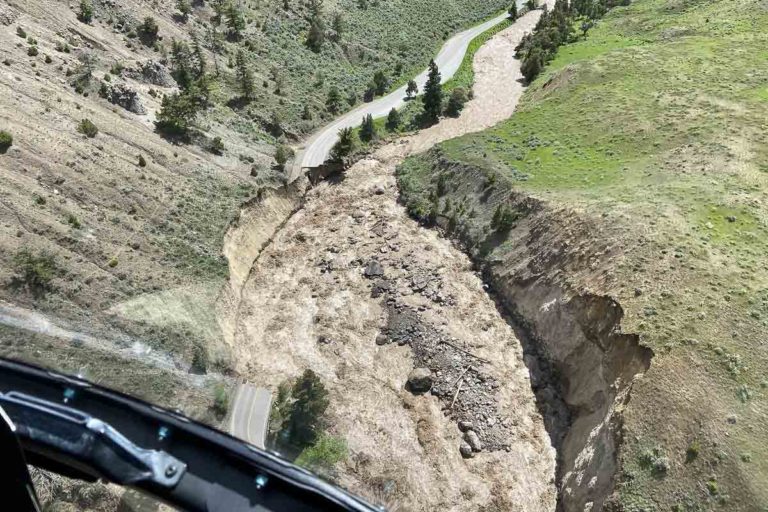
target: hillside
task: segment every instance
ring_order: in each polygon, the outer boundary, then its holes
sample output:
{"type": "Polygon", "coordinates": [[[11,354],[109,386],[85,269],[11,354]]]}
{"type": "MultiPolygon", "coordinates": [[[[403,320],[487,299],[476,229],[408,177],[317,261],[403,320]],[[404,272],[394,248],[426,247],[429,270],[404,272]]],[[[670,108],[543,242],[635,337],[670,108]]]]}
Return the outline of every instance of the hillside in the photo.
{"type": "MultiPolygon", "coordinates": [[[[274,160],[276,147],[297,140],[335,114],[325,105],[330,88],[337,87],[344,101],[337,109],[348,109],[352,94],[359,102],[375,72],[382,69],[392,85],[426,64],[446,35],[498,11],[505,2],[389,2],[193,2],[185,17],[176,2],[52,2],[36,0],[0,4],[0,129],[12,136],[12,144],[0,153],[1,184],[0,291],[4,316],[15,306],[43,311],[53,323],[69,330],[116,340],[136,340],[171,357],[180,370],[231,372],[229,349],[222,341],[213,306],[231,270],[222,250],[225,234],[243,204],[284,180],[283,172],[274,160]],[[154,124],[166,98],[173,98],[184,66],[199,66],[207,88],[204,107],[191,120],[187,136],[178,137],[160,133],[154,124]],[[245,101],[236,68],[238,51],[242,53],[255,90],[245,101]],[[307,43],[310,21],[322,24],[322,43],[311,49],[307,43]],[[179,58],[173,42],[184,42],[190,50],[179,58]],[[241,22],[234,33],[233,11],[241,22]]],[[[98,364],[99,357],[76,350],[61,368],[98,364]]],[[[1,336],[12,344],[21,336],[8,326],[1,336]]],[[[25,357],[23,345],[2,353],[25,357]]]]}
{"type": "Polygon", "coordinates": [[[449,141],[404,163],[398,171],[402,197],[412,214],[428,222],[430,217],[464,243],[503,303],[529,335],[533,346],[552,366],[551,376],[561,385],[558,398],[571,410],[571,422],[548,425],[560,455],[561,500],[565,510],[613,510],[636,511],[728,510],[763,511],[768,504],[767,466],[768,358],[764,336],[768,325],[768,287],[765,258],[768,241],[768,144],[765,137],[768,114],[768,5],[764,2],[638,0],[629,6],[613,8],[587,35],[563,47],[526,92],[514,116],[490,130],[449,141]]]}

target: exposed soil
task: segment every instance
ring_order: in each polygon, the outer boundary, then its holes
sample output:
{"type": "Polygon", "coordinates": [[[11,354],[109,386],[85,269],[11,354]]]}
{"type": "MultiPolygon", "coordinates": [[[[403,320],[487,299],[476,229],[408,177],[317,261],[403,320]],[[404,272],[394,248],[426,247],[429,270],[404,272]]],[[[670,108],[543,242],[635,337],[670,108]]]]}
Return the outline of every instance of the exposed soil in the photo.
{"type": "Polygon", "coordinates": [[[522,90],[518,69],[512,58],[518,38],[533,26],[541,11],[534,11],[498,35],[477,53],[475,96],[458,120],[449,119],[419,134],[383,147],[348,170],[343,179],[324,183],[306,193],[304,205],[287,220],[272,237],[248,236],[243,230],[258,230],[259,226],[237,226],[229,238],[256,241],[251,247],[267,244],[257,255],[239,294],[227,296],[225,310],[238,313],[223,316],[223,331],[231,333],[236,370],[257,384],[273,387],[309,367],[319,374],[330,390],[332,431],[347,440],[351,455],[339,470],[338,480],[345,486],[395,510],[553,510],[555,506],[555,454],[534,397],[521,346],[507,320],[499,312],[465,254],[435,232],[419,226],[399,203],[393,169],[407,155],[443,139],[487,127],[510,115],[522,90]],[[429,392],[416,395],[405,389],[409,373],[416,367],[429,368],[434,382],[429,392]],[[474,449],[463,458],[458,448],[469,440],[474,449]]]}

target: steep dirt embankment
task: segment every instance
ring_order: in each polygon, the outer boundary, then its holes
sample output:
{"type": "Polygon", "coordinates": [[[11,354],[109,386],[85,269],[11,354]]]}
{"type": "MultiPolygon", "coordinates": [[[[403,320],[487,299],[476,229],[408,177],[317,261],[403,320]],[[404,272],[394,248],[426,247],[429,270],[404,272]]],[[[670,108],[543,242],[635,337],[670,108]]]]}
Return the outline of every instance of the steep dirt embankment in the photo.
{"type": "MultiPolygon", "coordinates": [[[[497,510],[550,511],[555,507],[555,455],[535,401],[519,340],[484,288],[466,255],[436,233],[418,226],[399,202],[394,169],[412,149],[493,124],[513,108],[522,86],[506,75],[486,73],[492,66],[477,65],[477,95],[465,108],[463,122],[448,120],[434,128],[385,147],[354,165],[342,179],[322,183],[305,194],[303,206],[282,223],[278,217],[293,210],[280,198],[268,198],[258,206],[271,212],[267,224],[232,230],[231,247],[245,239],[253,250],[270,241],[261,251],[255,250],[233,267],[234,279],[245,278],[238,301],[222,306],[227,312],[225,331],[232,332],[237,371],[256,384],[274,388],[308,368],[318,373],[329,392],[330,433],[345,439],[350,456],[336,468],[340,483],[396,510],[497,510]],[[433,383],[429,392],[417,396],[404,386],[413,368],[425,368],[433,383]],[[513,89],[502,111],[497,109],[497,97],[483,92],[513,89]],[[272,200],[284,206],[271,208],[272,200]]],[[[512,67],[514,48],[524,31],[531,29],[540,13],[535,11],[498,36],[475,56],[480,63],[502,55],[512,67]]]]}
{"type": "Polygon", "coordinates": [[[622,307],[613,299],[592,290],[600,290],[605,268],[621,256],[621,248],[605,244],[605,227],[571,211],[560,210],[549,204],[515,192],[502,175],[449,161],[437,148],[403,166],[398,172],[404,198],[412,212],[418,212],[426,197],[437,197],[437,204],[462,204],[462,209],[473,213],[458,218],[438,213],[436,222],[461,241],[477,263],[483,266],[485,279],[493,288],[496,296],[526,333],[526,360],[538,400],[554,445],[558,448],[561,504],[565,511],[599,510],[614,488],[621,431],[621,411],[629,396],[633,379],[649,368],[652,352],[638,344],[638,336],[621,332],[622,307]],[[508,233],[488,227],[499,204],[506,204],[515,220],[508,233]]]}

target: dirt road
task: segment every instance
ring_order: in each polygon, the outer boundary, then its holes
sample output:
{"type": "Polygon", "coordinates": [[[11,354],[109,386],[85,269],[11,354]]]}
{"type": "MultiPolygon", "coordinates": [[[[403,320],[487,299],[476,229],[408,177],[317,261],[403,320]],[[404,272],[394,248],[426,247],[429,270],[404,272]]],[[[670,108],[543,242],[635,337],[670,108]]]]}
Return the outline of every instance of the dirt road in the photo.
{"type": "Polygon", "coordinates": [[[519,341],[486,292],[466,256],[435,231],[421,228],[398,203],[394,169],[405,156],[445,139],[490,126],[511,114],[522,91],[513,49],[524,33],[533,27],[541,11],[533,11],[494,38],[475,55],[475,96],[459,119],[443,121],[435,127],[386,146],[348,170],[343,180],[323,183],[308,193],[303,207],[289,219],[263,251],[246,279],[232,329],[237,370],[255,382],[273,386],[310,368],[319,374],[330,391],[331,432],[346,439],[351,454],[338,470],[341,484],[394,510],[493,510],[552,511],[555,506],[555,455],[537,409],[519,341]],[[429,368],[434,382],[429,393],[415,395],[404,388],[409,375],[415,367],[429,368]],[[464,459],[459,448],[471,440],[471,454],[464,448],[464,459]]]}

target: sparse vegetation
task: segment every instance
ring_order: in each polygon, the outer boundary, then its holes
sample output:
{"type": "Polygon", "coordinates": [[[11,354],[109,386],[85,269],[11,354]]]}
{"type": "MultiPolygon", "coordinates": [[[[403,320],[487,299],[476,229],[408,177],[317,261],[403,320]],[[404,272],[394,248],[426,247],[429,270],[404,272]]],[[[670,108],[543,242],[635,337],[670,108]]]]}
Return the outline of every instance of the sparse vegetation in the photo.
{"type": "Polygon", "coordinates": [[[98,127],[89,119],[85,118],[80,121],[77,127],[77,131],[83,134],[89,138],[93,138],[99,133],[98,127]]]}
{"type": "Polygon", "coordinates": [[[221,383],[217,383],[213,389],[214,397],[213,408],[216,415],[220,420],[225,417],[229,409],[229,401],[230,403],[229,393],[225,386],[221,383]]]}
{"type": "Polygon", "coordinates": [[[13,138],[12,134],[4,130],[0,130],[0,154],[6,153],[9,148],[13,145],[13,138]]]}
{"type": "Polygon", "coordinates": [[[24,289],[39,297],[52,290],[52,280],[60,273],[60,269],[53,255],[44,251],[33,252],[32,250],[26,248],[22,248],[12,257],[12,263],[14,274],[11,280],[11,287],[18,289],[24,289]]]}
{"type": "Polygon", "coordinates": [[[81,0],[79,7],[78,18],[82,23],[90,24],[93,19],[94,12],[92,3],[88,0],[81,0]]]}

